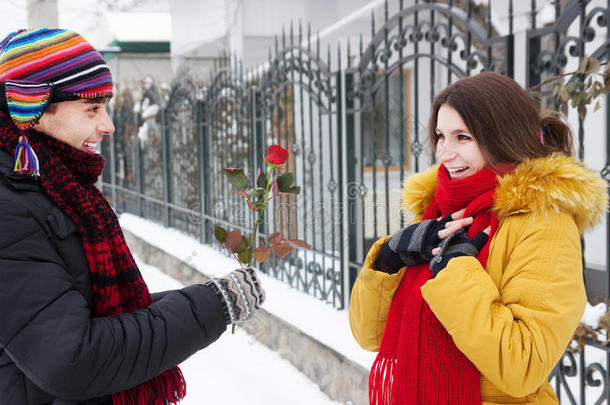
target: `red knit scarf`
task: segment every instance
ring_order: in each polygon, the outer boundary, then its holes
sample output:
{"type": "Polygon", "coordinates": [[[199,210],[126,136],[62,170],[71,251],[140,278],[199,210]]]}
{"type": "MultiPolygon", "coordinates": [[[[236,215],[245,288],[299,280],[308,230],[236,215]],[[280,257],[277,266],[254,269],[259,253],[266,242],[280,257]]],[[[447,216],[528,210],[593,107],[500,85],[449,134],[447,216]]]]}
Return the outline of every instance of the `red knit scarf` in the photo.
{"type": "MultiPolygon", "coordinates": [[[[81,237],[91,277],[94,305],[92,317],[110,316],[121,313],[130,313],[151,304],[152,298],[126,243],[116,216],[104,197],[94,185],[104,166],[105,160],[101,155],[87,153],[76,149],[62,142],[32,130],[19,131],[4,112],[0,111],[0,148],[7,150],[13,157],[20,135],[26,135],[32,148],[37,155],[40,165],[40,182],[43,190],[60,209],[75,223],[81,237]]],[[[183,398],[186,392],[185,382],[179,367],[174,367],[148,381],[124,391],[112,395],[114,405],[164,405],[177,402],[183,398]]]]}
{"type": "MultiPolygon", "coordinates": [[[[379,351],[369,377],[369,400],[371,405],[396,405],[481,404],[480,375],[477,369],[455,345],[451,337],[434,315],[422,296],[420,288],[431,276],[428,263],[408,268],[393,298],[379,351]]],[[[484,169],[464,179],[452,181],[443,165],[438,169],[438,181],[434,198],[425,211],[423,219],[438,218],[465,208],[464,217],[472,216],[474,221],[467,231],[470,238],[491,225],[490,241],[498,225],[498,221],[491,211],[498,176],[491,169],[484,169]]],[[[476,258],[485,266],[489,250],[489,241],[476,258]]],[[[446,299],[459,299],[454,296],[446,299]]]]}

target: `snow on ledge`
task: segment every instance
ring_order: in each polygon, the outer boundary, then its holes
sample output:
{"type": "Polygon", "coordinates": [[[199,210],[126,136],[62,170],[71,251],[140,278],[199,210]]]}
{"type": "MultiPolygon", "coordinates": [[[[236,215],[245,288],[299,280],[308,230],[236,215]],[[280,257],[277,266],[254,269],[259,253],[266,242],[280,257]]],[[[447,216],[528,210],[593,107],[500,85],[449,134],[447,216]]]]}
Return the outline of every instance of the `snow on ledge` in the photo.
{"type": "MultiPolygon", "coordinates": [[[[266,300],[263,306],[265,310],[289,323],[301,331],[365,368],[370,369],[376,354],[364,350],[358,346],[351,333],[347,311],[335,309],[316,298],[292,288],[288,285],[264,274],[260,274],[262,285],[266,293],[266,300]]],[[[205,275],[213,277],[219,277],[239,267],[235,260],[222,254],[213,248],[201,244],[196,240],[174,229],[167,228],[134,215],[125,213],[120,216],[119,220],[122,227],[148,243],[189,264],[205,275]]]]}

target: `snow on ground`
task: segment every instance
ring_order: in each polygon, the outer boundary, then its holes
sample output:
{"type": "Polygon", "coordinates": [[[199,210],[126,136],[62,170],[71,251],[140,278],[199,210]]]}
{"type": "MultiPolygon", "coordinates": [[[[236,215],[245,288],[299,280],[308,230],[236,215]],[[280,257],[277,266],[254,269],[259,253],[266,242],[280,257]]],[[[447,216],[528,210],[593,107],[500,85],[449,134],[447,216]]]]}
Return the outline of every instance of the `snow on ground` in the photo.
{"type": "MultiPolygon", "coordinates": [[[[258,342],[252,341],[251,337],[239,330],[232,336],[229,328],[218,341],[197,353],[180,365],[187,382],[187,395],[181,405],[219,404],[238,405],[244,404],[255,405],[286,404],[297,405],[325,405],[340,404],[331,400],[310,380],[277,354],[258,342]]],[[[181,288],[182,286],[178,281],[136,258],[138,265],[151,292],[181,288]]]]}
{"type": "MultiPolygon", "coordinates": [[[[286,284],[264,274],[260,274],[262,285],[266,292],[266,302],[262,305],[264,309],[289,323],[301,331],[369,370],[377,353],[367,352],[359,347],[352,336],[348,319],[347,311],[335,309],[316,298],[294,289],[286,284]]],[[[205,275],[212,276],[221,276],[239,267],[235,259],[225,256],[218,251],[174,229],[169,229],[131,214],[121,214],[120,223],[122,227],[149,243],[192,265],[205,275]]]]}
{"type": "Polygon", "coordinates": [[[593,306],[587,302],[586,305],[585,311],[582,317],[581,322],[585,324],[594,328],[598,327],[601,319],[607,311],[607,305],[604,303],[600,303],[594,306],[593,306]]]}

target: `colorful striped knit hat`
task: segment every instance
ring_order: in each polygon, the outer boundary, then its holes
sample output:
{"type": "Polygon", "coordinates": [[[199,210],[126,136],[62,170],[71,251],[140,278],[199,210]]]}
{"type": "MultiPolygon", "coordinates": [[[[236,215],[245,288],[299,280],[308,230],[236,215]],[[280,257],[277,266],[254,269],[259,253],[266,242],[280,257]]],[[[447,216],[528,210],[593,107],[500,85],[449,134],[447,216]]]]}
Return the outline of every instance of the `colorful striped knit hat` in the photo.
{"type": "Polygon", "coordinates": [[[14,123],[21,131],[30,128],[36,124],[48,103],[86,98],[113,97],[113,85],[110,71],[100,53],[93,48],[84,38],[75,32],[67,30],[42,28],[42,29],[19,30],[10,34],[0,42],[0,106],[4,104],[14,123]]]}

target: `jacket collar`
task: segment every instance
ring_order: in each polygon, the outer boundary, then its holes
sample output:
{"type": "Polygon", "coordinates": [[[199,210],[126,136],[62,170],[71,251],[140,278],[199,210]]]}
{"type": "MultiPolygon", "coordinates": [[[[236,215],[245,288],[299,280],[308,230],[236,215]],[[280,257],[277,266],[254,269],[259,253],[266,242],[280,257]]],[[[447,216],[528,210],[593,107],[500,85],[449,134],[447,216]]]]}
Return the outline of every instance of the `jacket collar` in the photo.
{"type": "Polygon", "coordinates": [[[0,149],[0,178],[4,179],[7,183],[15,189],[20,190],[38,191],[40,188],[39,178],[37,177],[26,175],[22,175],[18,174],[13,171],[14,162],[9,153],[2,149],[0,149]]]}
{"type": "MultiPolygon", "coordinates": [[[[500,179],[496,190],[494,210],[500,221],[511,215],[527,212],[544,215],[564,211],[571,215],[581,233],[597,224],[608,209],[608,183],[595,172],[587,168],[580,162],[571,157],[560,154],[554,154],[547,157],[527,160],[516,166],[515,170],[500,179]]],[[[402,192],[402,209],[417,216],[422,215],[428,205],[433,200],[437,181],[438,165],[423,172],[415,174],[406,179],[402,192]]]]}

